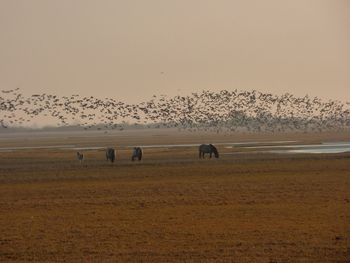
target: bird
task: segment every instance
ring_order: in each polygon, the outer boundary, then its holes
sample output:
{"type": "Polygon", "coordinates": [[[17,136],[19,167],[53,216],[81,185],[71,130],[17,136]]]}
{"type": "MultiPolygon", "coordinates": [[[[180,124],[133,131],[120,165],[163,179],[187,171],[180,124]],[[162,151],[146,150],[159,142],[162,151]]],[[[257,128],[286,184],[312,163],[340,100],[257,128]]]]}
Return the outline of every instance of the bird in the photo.
{"type": "Polygon", "coordinates": [[[164,95],[158,96],[154,95],[149,99],[137,104],[131,104],[112,98],[97,98],[93,96],[81,96],[77,94],[62,96],[56,94],[36,93],[29,96],[22,95],[20,88],[9,90],[2,90],[0,98],[0,128],[8,128],[30,123],[35,119],[41,116],[50,117],[57,121],[56,126],[70,126],[73,121],[84,130],[96,129],[104,131],[112,129],[123,130],[127,122],[136,125],[142,125],[146,127],[170,127],[192,131],[198,131],[233,132],[237,131],[260,132],[315,131],[349,129],[350,123],[350,103],[331,100],[324,101],[317,97],[311,97],[307,94],[303,97],[297,97],[289,93],[278,95],[251,90],[226,90],[216,91],[204,90],[200,92],[194,92],[187,96],[170,96],[164,95]]]}

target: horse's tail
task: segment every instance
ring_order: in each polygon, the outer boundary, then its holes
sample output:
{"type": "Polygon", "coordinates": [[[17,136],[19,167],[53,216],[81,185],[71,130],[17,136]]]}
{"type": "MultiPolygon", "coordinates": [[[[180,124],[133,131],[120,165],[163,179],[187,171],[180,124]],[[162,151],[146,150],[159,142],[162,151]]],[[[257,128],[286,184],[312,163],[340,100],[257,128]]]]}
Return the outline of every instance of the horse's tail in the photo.
{"type": "Polygon", "coordinates": [[[202,145],[200,145],[199,148],[199,159],[203,158],[202,157],[202,145]]]}

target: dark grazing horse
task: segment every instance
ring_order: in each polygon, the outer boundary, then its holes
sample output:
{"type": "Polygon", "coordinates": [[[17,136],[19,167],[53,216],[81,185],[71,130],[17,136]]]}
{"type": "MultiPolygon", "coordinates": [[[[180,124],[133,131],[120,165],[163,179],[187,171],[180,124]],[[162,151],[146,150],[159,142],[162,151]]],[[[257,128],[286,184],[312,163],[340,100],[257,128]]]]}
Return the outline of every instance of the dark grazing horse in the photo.
{"type": "Polygon", "coordinates": [[[107,161],[111,161],[113,163],[115,161],[116,157],[116,152],[114,148],[107,148],[106,151],[106,157],[107,161]]]}
{"type": "Polygon", "coordinates": [[[207,144],[203,144],[199,146],[199,158],[204,158],[205,154],[208,153],[210,154],[210,158],[211,158],[213,153],[214,153],[215,158],[219,158],[219,154],[216,148],[216,147],[211,144],[205,145],[207,144]]]}
{"type": "Polygon", "coordinates": [[[135,159],[139,159],[137,160],[141,161],[143,153],[142,149],[139,147],[135,147],[134,146],[132,155],[131,160],[134,161],[135,159]]]}

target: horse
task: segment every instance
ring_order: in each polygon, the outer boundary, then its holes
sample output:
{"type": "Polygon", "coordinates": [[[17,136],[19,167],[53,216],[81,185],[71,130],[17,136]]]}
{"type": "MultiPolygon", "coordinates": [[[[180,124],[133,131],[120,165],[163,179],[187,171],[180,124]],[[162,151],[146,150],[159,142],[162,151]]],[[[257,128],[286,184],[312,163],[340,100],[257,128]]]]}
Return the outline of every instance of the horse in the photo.
{"type": "Polygon", "coordinates": [[[216,148],[216,147],[211,144],[207,145],[205,144],[203,144],[199,146],[199,159],[204,158],[205,154],[208,153],[210,154],[210,158],[211,158],[213,153],[214,153],[215,158],[219,158],[219,154],[216,148]]]}
{"type": "Polygon", "coordinates": [[[133,161],[134,161],[136,157],[139,161],[141,161],[143,153],[142,149],[139,147],[134,147],[131,159],[133,161]]]}
{"type": "Polygon", "coordinates": [[[77,155],[77,159],[78,159],[80,163],[82,163],[84,159],[84,157],[83,153],[78,152],[76,153],[77,155]]]}
{"type": "Polygon", "coordinates": [[[115,161],[116,157],[116,152],[114,148],[107,148],[106,151],[106,159],[107,161],[111,161],[113,163],[115,161]]]}

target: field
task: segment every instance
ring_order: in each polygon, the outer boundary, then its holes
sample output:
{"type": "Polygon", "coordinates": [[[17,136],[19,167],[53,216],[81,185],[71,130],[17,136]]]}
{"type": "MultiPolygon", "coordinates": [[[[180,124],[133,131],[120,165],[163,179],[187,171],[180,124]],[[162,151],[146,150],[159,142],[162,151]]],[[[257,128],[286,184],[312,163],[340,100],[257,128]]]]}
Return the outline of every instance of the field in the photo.
{"type": "Polygon", "coordinates": [[[102,149],[84,150],[85,160],[81,165],[75,158],[75,151],[61,148],[34,149],[30,148],[19,151],[0,152],[0,261],[7,262],[268,262],[350,262],[350,153],[310,155],[276,154],[257,152],[237,148],[229,149],[219,145],[220,159],[198,160],[197,147],[181,147],[145,148],[144,161],[131,163],[129,145],[163,144],[240,141],[295,140],[310,143],[327,140],[350,140],[350,134],[305,134],[249,135],[241,134],[229,135],[178,133],[174,131],[133,131],[106,135],[94,134],[83,137],[79,135],[36,134],[18,136],[11,134],[3,136],[0,141],[2,147],[28,147],[41,145],[116,146],[118,151],[116,164],[107,163],[102,149]]]}

